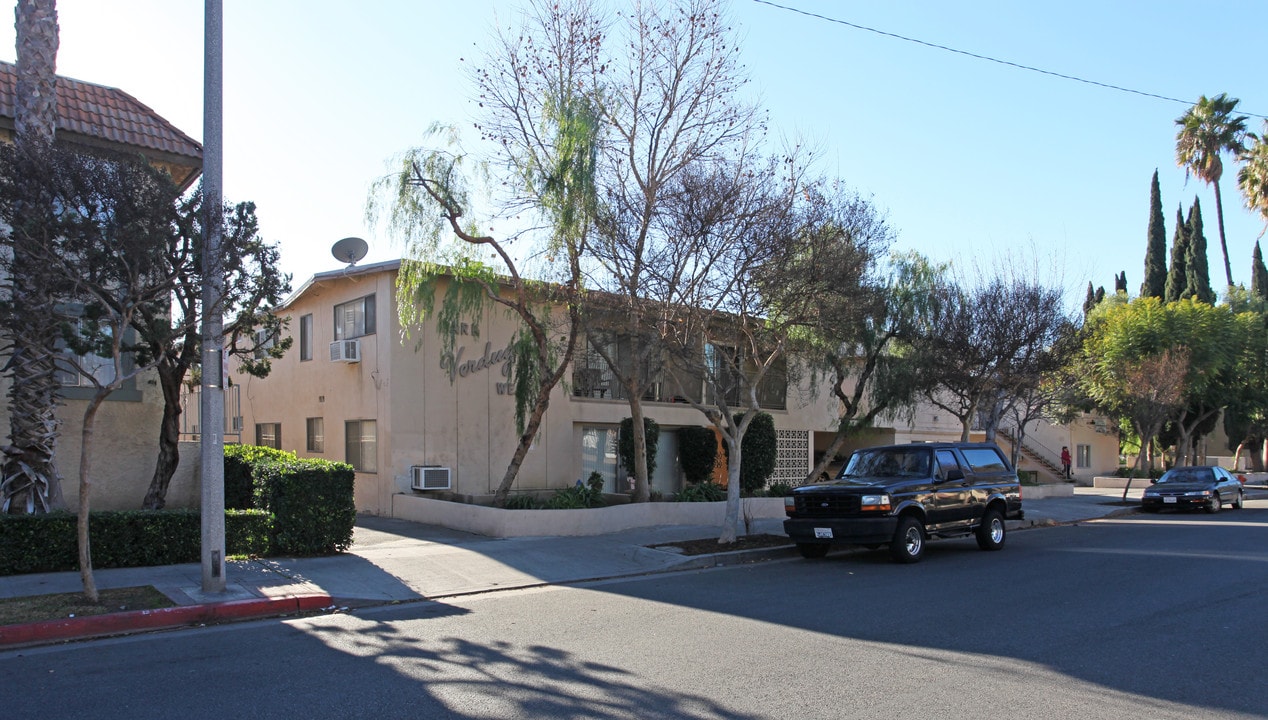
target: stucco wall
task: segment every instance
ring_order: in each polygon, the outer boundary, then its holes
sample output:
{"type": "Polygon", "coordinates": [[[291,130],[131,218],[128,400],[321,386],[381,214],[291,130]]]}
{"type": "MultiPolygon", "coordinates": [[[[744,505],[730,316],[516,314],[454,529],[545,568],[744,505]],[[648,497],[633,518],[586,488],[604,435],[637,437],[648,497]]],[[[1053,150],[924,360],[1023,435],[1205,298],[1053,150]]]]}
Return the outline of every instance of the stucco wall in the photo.
{"type": "MultiPolygon", "coordinates": [[[[154,374],[146,372],[136,377],[135,392],[127,394],[136,400],[108,400],[101,405],[94,424],[93,450],[90,459],[90,477],[92,482],[90,505],[93,510],[127,510],[140,508],[152,478],[158,450],[158,430],[162,415],[162,395],[154,381],[154,374]]],[[[59,439],[55,449],[57,467],[62,479],[63,494],[71,510],[78,508],[80,459],[82,444],[82,421],[86,400],[64,399],[59,406],[57,415],[61,422],[59,439]]],[[[197,507],[201,498],[197,482],[198,444],[181,443],[182,462],[169,488],[167,506],[173,508],[197,507]]],[[[0,426],[7,437],[9,426],[8,403],[0,403],[0,426]]],[[[0,397],[7,397],[8,378],[0,382],[0,397]]]]}

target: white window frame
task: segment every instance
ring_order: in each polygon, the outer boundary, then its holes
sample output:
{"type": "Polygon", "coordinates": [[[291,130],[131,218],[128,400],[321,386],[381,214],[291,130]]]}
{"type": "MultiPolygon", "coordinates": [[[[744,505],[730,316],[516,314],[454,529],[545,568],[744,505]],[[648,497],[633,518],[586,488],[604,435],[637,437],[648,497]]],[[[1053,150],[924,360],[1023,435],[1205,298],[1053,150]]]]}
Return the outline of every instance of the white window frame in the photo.
{"type": "Polygon", "coordinates": [[[360,298],[334,306],[334,341],[356,338],[376,334],[376,328],[375,293],[360,298]]]}

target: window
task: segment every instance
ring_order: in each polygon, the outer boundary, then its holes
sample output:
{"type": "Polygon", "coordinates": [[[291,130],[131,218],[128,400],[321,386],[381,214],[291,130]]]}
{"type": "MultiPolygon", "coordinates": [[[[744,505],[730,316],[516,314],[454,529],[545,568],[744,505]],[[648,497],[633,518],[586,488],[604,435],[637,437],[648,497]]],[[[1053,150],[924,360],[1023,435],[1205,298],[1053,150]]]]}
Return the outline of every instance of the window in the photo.
{"type": "Polygon", "coordinates": [[[280,332],[276,329],[261,329],[256,331],[255,336],[255,349],[253,354],[255,359],[259,360],[268,357],[268,352],[271,348],[275,347],[280,339],[280,332]]]}
{"type": "Polygon", "coordinates": [[[1008,470],[1007,465],[1001,455],[991,448],[963,448],[962,452],[966,460],[972,469],[978,472],[1004,472],[1008,470]]]}
{"type": "Polygon", "coordinates": [[[350,339],[376,333],[375,312],[375,295],[371,294],[353,301],[334,306],[334,340],[350,339]]]}
{"type": "Polygon", "coordinates": [[[949,471],[954,470],[959,470],[959,463],[953,451],[947,450],[938,450],[936,453],[936,458],[939,468],[938,472],[940,477],[945,479],[949,471]]]}
{"type": "Polygon", "coordinates": [[[313,316],[311,313],[302,316],[300,319],[300,361],[311,361],[313,356],[313,339],[312,335],[313,327],[313,316]]]}
{"type": "Polygon", "coordinates": [[[1091,445],[1085,444],[1078,444],[1076,447],[1076,467],[1083,468],[1091,468],[1091,445]]]}
{"type": "Polygon", "coordinates": [[[617,480],[623,473],[618,473],[617,442],[618,429],[593,426],[582,427],[581,442],[582,478],[588,478],[592,472],[599,472],[604,477],[604,491],[609,492],[629,492],[628,486],[622,487],[617,480]]]}
{"type": "Polygon", "coordinates": [[[306,451],[312,453],[324,453],[324,418],[320,417],[314,417],[306,419],[306,451]]]}
{"type": "Polygon", "coordinates": [[[255,445],[277,449],[281,450],[280,433],[280,423],[256,423],[256,432],[255,445]]]}
{"type": "Polygon", "coordinates": [[[354,420],[345,422],[346,461],[358,472],[377,472],[377,433],[375,420],[354,420]]]}
{"type": "MultiPolygon", "coordinates": [[[[65,340],[59,338],[56,343],[60,353],[55,359],[55,370],[57,380],[62,387],[83,387],[94,388],[98,383],[103,386],[109,384],[114,378],[113,358],[92,354],[79,355],[66,346],[65,340]]],[[[83,330],[82,319],[77,318],[69,322],[73,331],[77,334],[83,330]]],[[[122,358],[124,374],[130,371],[130,357],[126,355],[122,358]]],[[[109,326],[101,326],[100,331],[107,337],[111,336],[109,326]]]]}

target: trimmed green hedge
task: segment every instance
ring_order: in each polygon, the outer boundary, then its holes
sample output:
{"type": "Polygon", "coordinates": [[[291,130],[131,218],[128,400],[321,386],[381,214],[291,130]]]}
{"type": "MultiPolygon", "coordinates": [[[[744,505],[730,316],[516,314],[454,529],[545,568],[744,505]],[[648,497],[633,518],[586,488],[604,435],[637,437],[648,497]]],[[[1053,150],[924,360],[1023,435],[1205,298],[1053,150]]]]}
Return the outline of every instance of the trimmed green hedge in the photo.
{"type": "Polygon", "coordinates": [[[717,437],[712,428],[697,426],[686,426],[678,429],[677,433],[679,457],[679,462],[687,482],[692,484],[711,481],[717,457],[717,437]]]}
{"type": "Polygon", "coordinates": [[[226,509],[248,509],[257,507],[255,498],[257,490],[252,475],[252,468],[266,462],[298,459],[294,453],[261,446],[243,445],[225,445],[224,450],[224,489],[226,509]]]}
{"type": "MultiPolygon", "coordinates": [[[[91,513],[89,526],[93,567],[99,569],[193,563],[201,562],[201,514],[196,510],[175,511],[104,511],[91,513]]],[[[0,576],[30,573],[77,571],[76,515],[69,513],[54,513],[40,516],[0,515],[0,576]]],[[[229,555],[268,555],[271,518],[267,511],[226,511],[226,550],[229,555]]]]}
{"type": "MultiPolygon", "coordinates": [[[[355,515],[353,490],[354,476],[352,466],[315,459],[301,459],[290,453],[250,446],[226,446],[225,473],[226,508],[226,551],[228,555],[319,555],[340,552],[351,546],[355,515]]],[[[201,513],[196,510],[178,511],[107,511],[91,513],[89,529],[94,569],[192,563],[201,562],[201,513]]],[[[27,573],[77,571],[76,516],[70,512],[33,516],[0,514],[0,576],[27,573]]]]}
{"type": "Polygon", "coordinates": [[[354,502],[354,469],[348,464],[309,458],[261,462],[255,466],[256,503],[273,515],[272,554],[295,555],[319,555],[340,552],[351,546],[356,512],[354,502]]]}

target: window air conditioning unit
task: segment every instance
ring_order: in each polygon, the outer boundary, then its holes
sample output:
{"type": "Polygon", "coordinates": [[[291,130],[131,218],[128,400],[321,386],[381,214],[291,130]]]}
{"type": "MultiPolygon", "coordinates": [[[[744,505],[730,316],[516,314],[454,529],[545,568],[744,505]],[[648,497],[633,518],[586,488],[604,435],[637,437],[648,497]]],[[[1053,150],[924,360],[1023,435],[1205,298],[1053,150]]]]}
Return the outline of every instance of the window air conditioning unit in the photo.
{"type": "Polygon", "coordinates": [[[437,466],[411,466],[412,489],[416,491],[451,490],[451,473],[450,468],[437,466]]]}
{"type": "Polygon", "coordinates": [[[355,363],[360,361],[360,341],[355,339],[353,340],[343,340],[330,343],[330,358],[332,362],[338,362],[355,363]]]}

